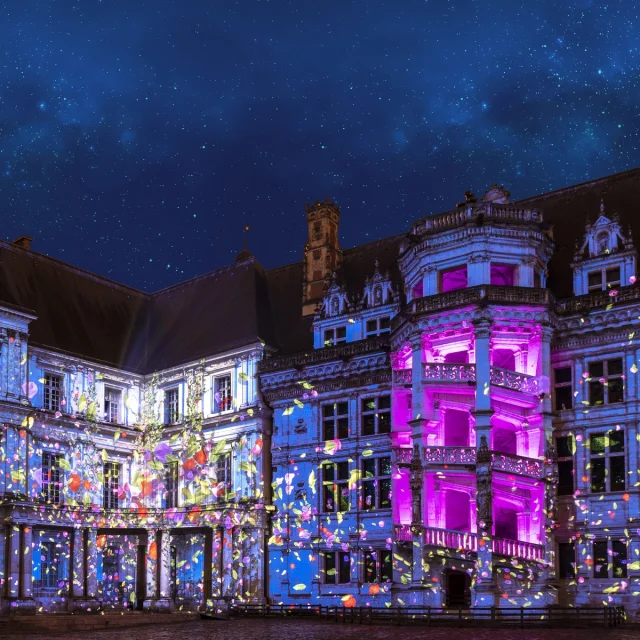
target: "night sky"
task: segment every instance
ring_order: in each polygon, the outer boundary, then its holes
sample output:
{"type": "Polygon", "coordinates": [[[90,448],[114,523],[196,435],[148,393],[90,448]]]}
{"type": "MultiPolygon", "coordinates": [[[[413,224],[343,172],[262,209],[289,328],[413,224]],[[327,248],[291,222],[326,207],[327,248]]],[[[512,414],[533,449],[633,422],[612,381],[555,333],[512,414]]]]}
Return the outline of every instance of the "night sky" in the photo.
{"type": "Polygon", "coordinates": [[[300,260],[306,236],[305,202],[330,197],[342,206],[341,244],[348,247],[405,231],[418,216],[453,208],[468,188],[480,195],[495,181],[508,187],[517,199],[640,165],[638,7],[632,0],[612,2],[548,0],[374,0],[272,1],[134,0],[0,0],[0,209],[3,237],[11,241],[23,233],[34,237],[33,249],[138,288],[153,291],[228,264],[242,247],[242,226],[250,224],[249,248],[266,268],[300,260]]]}

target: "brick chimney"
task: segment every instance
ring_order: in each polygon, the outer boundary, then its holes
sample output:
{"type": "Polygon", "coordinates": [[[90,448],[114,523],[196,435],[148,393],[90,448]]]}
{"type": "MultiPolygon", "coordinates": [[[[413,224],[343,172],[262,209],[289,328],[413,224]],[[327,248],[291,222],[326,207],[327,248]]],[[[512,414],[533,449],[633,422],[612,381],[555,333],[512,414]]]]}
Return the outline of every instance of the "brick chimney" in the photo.
{"type": "Polygon", "coordinates": [[[29,237],[30,236],[23,235],[14,240],[12,244],[25,249],[30,250],[33,238],[29,237]]]}

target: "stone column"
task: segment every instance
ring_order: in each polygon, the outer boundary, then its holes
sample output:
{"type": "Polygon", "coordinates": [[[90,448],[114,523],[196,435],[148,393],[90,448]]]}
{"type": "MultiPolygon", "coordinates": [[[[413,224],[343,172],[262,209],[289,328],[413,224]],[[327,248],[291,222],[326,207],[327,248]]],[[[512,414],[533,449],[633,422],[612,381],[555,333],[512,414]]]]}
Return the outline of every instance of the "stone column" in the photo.
{"type": "Polygon", "coordinates": [[[558,585],[556,575],[556,563],[555,524],[557,520],[557,511],[558,505],[557,496],[558,478],[559,480],[557,457],[551,438],[546,449],[544,466],[545,472],[545,557],[546,571],[545,580],[546,584],[545,597],[547,605],[556,604],[557,599],[558,585]]]}
{"type": "Polygon", "coordinates": [[[85,529],[74,529],[72,543],[72,581],[71,594],[72,598],[83,598],[85,595],[86,584],[85,573],[85,529]]]}
{"type": "Polygon", "coordinates": [[[223,542],[224,530],[216,527],[213,531],[212,541],[211,570],[212,598],[220,598],[223,594],[223,577],[224,573],[223,562],[223,542]]]}
{"type": "Polygon", "coordinates": [[[157,538],[157,531],[150,528],[147,532],[145,547],[145,575],[146,581],[145,598],[143,602],[143,610],[155,610],[158,596],[158,564],[159,552],[157,538]]]}
{"type": "Polygon", "coordinates": [[[7,572],[7,578],[8,582],[6,592],[10,599],[17,599],[20,595],[20,573],[21,551],[21,525],[14,523],[9,525],[8,544],[9,548],[7,572]]]}
{"type": "Polygon", "coordinates": [[[222,548],[222,596],[230,599],[234,597],[234,581],[232,577],[233,563],[233,544],[235,536],[233,527],[223,529],[222,548]]]}
{"type": "Polygon", "coordinates": [[[161,530],[159,538],[159,551],[157,551],[159,595],[156,605],[156,609],[164,611],[170,611],[175,608],[175,604],[171,596],[171,538],[170,531],[166,530],[161,530]]]}
{"type": "Polygon", "coordinates": [[[422,406],[423,402],[422,393],[423,388],[422,381],[423,376],[422,372],[423,364],[423,349],[421,335],[412,336],[411,342],[412,354],[412,417],[414,420],[422,417],[422,406]]]}
{"type": "Polygon", "coordinates": [[[32,597],[32,574],[33,538],[31,525],[13,523],[10,528],[9,549],[9,562],[8,573],[9,581],[7,591],[8,596],[11,601],[11,613],[33,614],[36,610],[36,604],[32,597]]]}
{"type": "Polygon", "coordinates": [[[22,560],[20,569],[21,597],[25,599],[32,599],[32,588],[33,542],[32,526],[28,525],[22,525],[22,560]]]}
{"type": "Polygon", "coordinates": [[[492,554],[493,537],[492,532],[493,520],[492,499],[491,455],[487,442],[487,436],[483,434],[479,439],[480,445],[477,451],[476,466],[476,482],[477,528],[478,547],[477,551],[476,582],[474,590],[473,607],[489,607],[495,605],[495,586],[493,573],[492,554]]]}
{"type": "Polygon", "coordinates": [[[90,528],[87,532],[86,547],[85,551],[86,573],[87,577],[86,584],[86,597],[89,599],[97,599],[98,593],[98,583],[97,579],[98,563],[97,532],[96,528],[90,528]]]}

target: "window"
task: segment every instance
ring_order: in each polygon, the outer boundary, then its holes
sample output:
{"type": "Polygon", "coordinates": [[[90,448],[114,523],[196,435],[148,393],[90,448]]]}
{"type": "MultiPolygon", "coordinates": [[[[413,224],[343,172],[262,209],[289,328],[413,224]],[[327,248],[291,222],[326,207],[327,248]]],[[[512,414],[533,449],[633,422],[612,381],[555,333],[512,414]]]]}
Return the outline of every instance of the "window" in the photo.
{"type": "Polygon", "coordinates": [[[575,555],[575,547],[573,542],[567,543],[559,543],[558,548],[558,577],[562,579],[575,578],[575,573],[576,562],[575,555]]]}
{"type": "Polygon", "coordinates": [[[364,583],[388,582],[392,582],[392,554],[390,550],[384,549],[378,550],[368,550],[364,552],[364,583]]]}
{"type": "Polygon", "coordinates": [[[46,373],[44,377],[43,397],[44,409],[51,411],[60,411],[62,396],[62,376],[46,373]]]}
{"type": "Polygon", "coordinates": [[[328,404],[323,406],[323,440],[345,439],[349,437],[348,402],[337,402],[339,403],[328,404]]]}
{"type": "Polygon", "coordinates": [[[362,487],[363,495],[363,509],[386,509],[391,507],[391,461],[390,457],[383,457],[379,458],[363,459],[362,487]]]}
{"type": "Polygon", "coordinates": [[[588,291],[600,291],[617,287],[619,287],[621,283],[620,269],[618,266],[613,268],[605,269],[605,268],[588,273],[588,291]]]}
{"type": "Polygon", "coordinates": [[[51,588],[58,588],[58,557],[56,551],[56,544],[52,541],[41,541],[38,550],[40,554],[40,587],[51,588]]]}
{"type": "Polygon", "coordinates": [[[46,501],[55,504],[59,504],[60,500],[61,488],[63,480],[63,476],[60,461],[64,456],[45,451],[42,455],[42,494],[46,501]]]}
{"type": "Polygon", "coordinates": [[[572,379],[572,367],[562,367],[554,369],[555,410],[558,411],[572,409],[573,394],[572,379]]]}
{"type": "Polygon", "coordinates": [[[588,363],[589,373],[587,378],[589,386],[589,403],[592,405],[610,404],[624,401],[624,382],[622,357],[608,360],[588,363]]]}
{"type": "Polygon", "coordinates": [[[216,481],[218,485],[223,484],[223,493],[218,493],[218,496],[224,500],[227,500],[231,491],[231,456],[229,452],[225,454],[220,454],[216,462],[216,481]]]}
{"type": "Polygon", "coordinates": [[[121,391],[116,389],[106,388],[105,391],[104,407],[105,421],[112,423],[118,423],[120,414],[121,391]]]}
{"type": "Polygon", "coordinates": [[[362,428],[362,435],[366,436],[391,432],[391,399],[390,395],[385,395],[374,398],[362,399],[361,402],[362,428]]]}
{"type": "Polygon", "coordinates": [[[324,346],[331,346],[342,343],[346,343],[346,326],[342,326],[330,329],[324,330],[324,346]]]}
{"type": "Polygon", "coordinates": [[[558,490],[558,495],[572,495],[574,492],[574,470],[573,453],[575,448],[574,441],[572,436],[556,437],[556,447],[558,459],[558,471],[559,475],[558,490]]]}
{"type": "Polygon", "coordinates": [[[516,278],[516,269],[515,265],[509,265],[491,264],[490,269],[490,284],[500,286],[514,286],[516,278]]]}
{"type": "Polygon", "coordinates": [[[174,508],[178,507],[178,485],[179,481],[178,462],[167,462],[164,467],[165,502],[165,508],[174,508]]]}
{"type": "Polygon", "coordinates": [[[324,559],[325,579],[325,584],[345,584],[350,582],[350,567],[351,569],[350,554],[347,552],[340,551],[338,552],[323,552],[324,559]]]}
{"type": "Polygon", "coordinates": [[[375,336],[379,336],[390,332],[390,317],[386,316],[381,318],[371,319],[366,321],[366,337],[375,336]]]}
{"type": "Polygon", "coordinates": [[[349,498],[349,463],[346,461],[336,463],[324,464],[323,469],[323,512],[344,512],[349,511],[350,507],[349,498]]]}
{"type": "Polygon", "coordinates": [[[226,375],[220,376],[214,378],[214,413],[218,413],[232,410],[233,406],[232,401],[231,376],[230,374],[226,375]]]}
{"type": "Polygon", "coordinates": [[[624,430],[606,432],[590,434],[590,453],[591,493],[601,493],[609,491],[623,491],[625,487],[625,461],[624,430]]]}
{"type": "Polygon", "coordinates": [[[466,288],[468,282],[466,265],[446,270],[440,272],[440,292],[446,292],[459,289],[466,288]]]}
{"type": "Polygon", "coordinates": [[[611,578],[627,578],[627,546],[625,541],[615,540],[598,540],[593,542],[593,572],[594,578],[600,578],[604,579],[611,578]]]}
{"type": "Polygon", "coordinates": [[[179,398],[178,388],[175,388],[164,391],[164,402],[165,424],[176,424],[179,420],[179,412],[178,410],[179,406],[178,402],[179,398]]]}
{"type": "Polygon", "coordinates": [[[111,461],[103,464],[103,508],[108,509],[117,509],[119,505],[119,500],[118,496],[119,490],[119,481],[121,464],[111,461]]]}

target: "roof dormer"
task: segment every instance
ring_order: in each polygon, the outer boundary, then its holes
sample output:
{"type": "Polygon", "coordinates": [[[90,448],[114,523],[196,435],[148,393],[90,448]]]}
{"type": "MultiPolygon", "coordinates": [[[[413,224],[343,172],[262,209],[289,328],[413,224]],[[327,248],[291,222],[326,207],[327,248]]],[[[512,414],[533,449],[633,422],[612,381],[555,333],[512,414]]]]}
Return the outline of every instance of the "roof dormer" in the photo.
{"type": "Polygon", "coordinates": [[[587,223],[582,244],[577,241],[572,267],[574,276],[574,295],[583,295],[588,293],[618,288],[635,282],[636,254],[630,232],[625,236],[622,232],[617,214],[606,215],[604,201],[601,201],[599,215],[594,224],[587,223]]]}
{"type": "Polygon", "coordinates": [[[335,272],[334,272],[322,299],[319,311],[320,318],[328,318],[338,316],[348,312],[350,308],[347,292],[337,281],[335,272]]]}
{"type": "Polygon", "coordinates": [[[397,295],[394,291],[388,272],[383,275],[379,269],[379,262],[376,258],[374,274],[371,278],[366,278],[362,302],[366,308],[372,308],[392,303],[397,301],[397,295]]]}

